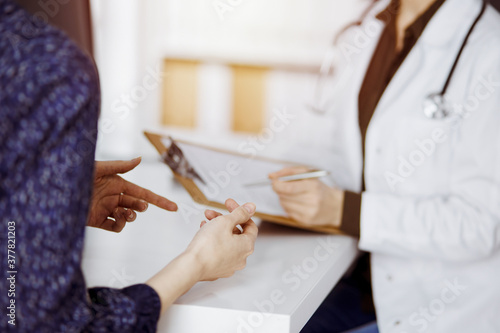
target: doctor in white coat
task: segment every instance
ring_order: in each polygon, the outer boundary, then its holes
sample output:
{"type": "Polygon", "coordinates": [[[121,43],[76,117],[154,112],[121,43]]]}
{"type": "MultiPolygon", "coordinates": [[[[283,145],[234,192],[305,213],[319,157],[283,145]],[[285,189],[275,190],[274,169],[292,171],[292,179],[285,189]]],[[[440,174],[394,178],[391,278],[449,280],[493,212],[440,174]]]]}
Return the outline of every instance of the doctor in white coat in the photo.
{"type": "MultiPolygon", "coordinates": [[[[330,188],[317,179],[283,183],[276,177],[303,171],[296,169],[288,169],[272,175],[274,189],[280,195],[281,203],[290,216],[305,224],[333,225],[343,229],[343,206],[347,191],[360,194],[359,231],[359,248],[371,253],[372,286],[379,332],[440,332],[500,332],[500,14],[481,0],[446,0],[434,15],[384,91],[367,128],[363,151],[362,138],[358,121],[358,99],[361,86],[384,25],[375,15],[389,5],[389,0],[377,2],[360,25],[345,32],[338,44],[343,63],[338,67],[344,79],[334,94],[325,91],[330,101],[323,120],[336,124],[334,129],[327,138],[333,163],[330,167],[336,186],[330,188]],[[429,102],[428,96],[442,91],[447,85],[444,109],[429,102]],[[451,69],[458,56],[457,68],[451,69]],[[461,55],[460,49],[467,39],[461,55]]],[[[401,0],[401,11],[396,19],[398,26],[404,27],[404,20],[411,22],[410,7],[418,2],[430,4],[434,1],[401,0]]]]}

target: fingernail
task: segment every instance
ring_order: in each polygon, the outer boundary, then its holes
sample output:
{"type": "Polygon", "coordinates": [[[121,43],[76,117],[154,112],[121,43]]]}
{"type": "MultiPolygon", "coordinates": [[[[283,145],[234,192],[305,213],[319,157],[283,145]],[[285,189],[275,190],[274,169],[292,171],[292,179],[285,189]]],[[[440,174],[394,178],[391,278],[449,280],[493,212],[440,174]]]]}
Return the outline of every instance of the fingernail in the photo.
{"type": "Polygon", "coordinates": [[[251,203],[247,203],[242,206],[251,214],[254,213],[256,208],[255,204],[251,203]]]}
{"type": "Polygon", "coordinates": [[[148,203],[144,201],[142,201],[141,204],[141,211],[143,212],[147,210],[148,208],[148,203]]]}
{"type": "Polygon", "coordinates": [[[132,162],[135,162],[142,159],[142,156],[138,156],[140,157],[137,157],[133,159],[132,158],[132,162]]]}
{"type": "Polygon", "coordinates": [[[128,209],[130,210],[127,210],[127,213],[126,213],[128,217],[131,217],[132,215],[132,210],[128,209]]]}

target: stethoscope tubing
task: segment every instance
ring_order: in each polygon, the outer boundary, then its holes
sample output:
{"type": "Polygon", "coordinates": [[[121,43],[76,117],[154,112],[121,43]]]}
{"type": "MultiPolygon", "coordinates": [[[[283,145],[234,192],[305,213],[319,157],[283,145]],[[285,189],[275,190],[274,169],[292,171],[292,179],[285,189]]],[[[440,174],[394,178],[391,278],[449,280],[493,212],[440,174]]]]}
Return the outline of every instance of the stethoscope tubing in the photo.
{"type": "Polygon", "coordinates": [[[463,42],[450,71],[446,81],[440,94],[441,96],[445,96],[446,93],[452,78],[455,72],[460,59],[463,52],[473,31],[480,20],[483,16],[490,1],[491,0],[483,0],[482,8],[480,12],[471,26],[463,42]]]}
{"type": "MultiPolygon", "coordinates": [[[[483,16],[490,1],[491,0],[483,0],[482,7],[479,13],[470,28],[461,46],[441,91],[438,93],[431,94],[432,96],[436,95],[443,99],[446,94],[464,50],[467,44],[472,33],[480,20],[483,16]]],[[[379,0],[374,0],[363,12],[359,20],[356,21],[347,25],[336,34],[332,45],[337,45],[340,38],[346,31],[353,27],[362,25],[364,20],[372,10],[379,0]]],[[[324,111],[320,112],[320,108],[314,107],[315,112],[326,113],[324,111]]],[[[323,65],[320,76],[323,76],[324,72],[323,65]]],[[[444,112],[445,116],[449,113],[444,112]]],[[[438,110],[441,107],[437,107],[438,110]]]]}

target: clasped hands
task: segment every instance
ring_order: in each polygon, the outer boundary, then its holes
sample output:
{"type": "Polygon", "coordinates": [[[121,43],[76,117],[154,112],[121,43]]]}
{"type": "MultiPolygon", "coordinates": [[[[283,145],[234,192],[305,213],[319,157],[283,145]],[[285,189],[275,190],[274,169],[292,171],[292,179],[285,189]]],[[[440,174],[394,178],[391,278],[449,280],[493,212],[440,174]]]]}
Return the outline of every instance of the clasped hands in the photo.
{"type": "MultiPolygon", "coordinates": [[[[176,299],[199,281],[211,281],[220,278],[229,277],[246,266],[247,257],[252,254],[258,231],[256,224],[251,220],[256,208],[251,202],[240,207],[234,200],[228,199],[225,205],[230,214],[224,215],[212,210],[207,210],[204,215],[209,222],[203,221],[198,231],[185,251],[146,282],[158,293],[163,309],[167,308],[176,299]],[[242,231],[238,230],[235,226],[240,226],[242,231]]],[[[177,211],[177,205],[173,202],[150,191],[124,180],[117,174],[127,172],[133,169],[140,163],[141,158],[127,161],[96,162],[93,193],[87,225],[115,232],[120,232],[128,222],[135,220],[137,212],[145,211],[150,203],[169,211],[177,211]]]]}

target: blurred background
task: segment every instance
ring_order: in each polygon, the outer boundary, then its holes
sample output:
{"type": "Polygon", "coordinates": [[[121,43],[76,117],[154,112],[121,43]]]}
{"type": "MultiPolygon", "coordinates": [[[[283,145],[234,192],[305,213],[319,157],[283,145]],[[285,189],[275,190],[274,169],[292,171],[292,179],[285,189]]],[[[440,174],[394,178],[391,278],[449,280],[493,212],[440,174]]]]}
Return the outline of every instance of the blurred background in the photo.
{"type": "MultiPolygon", "coordinates": [[[[319,69],[336,33],[347,24],[357,19],[364,8],[370,4],[371,0],[165,0],[17,0],[29,9],[61,27],[95,58],[100,73],[102,92],[102,108],[100,120],[97,159],[127,158],[141,155],[146,159],[158,157],[143,135],[144,130],[156,131],[237,150],[242,141],[253,142],[262,155],[275,155],[281,145],[302,144],[307,152],[307,145],[323,142],[326,133],[314,131],[315,126],[309,126],[310,131],[297,130],[305,122],[317,123],[326,121],[312,114],[305,105],[311,103],[319,69]],[[284,128],[270,130],[272,119],[284,114],[294,115],[284,128]]],[[[500,0],[492,0],[498,5],[500,0]]]]}
{"type": "MultiPolygon", "coordinates": [[[[239,141],[257,137],[270,127],[270,119],[278,113],[297,114],[309,112],[305,106],[312,94],[319,68],[336,32],[347,23],[358,17],[360,11],[372,0],[272,0],[69,0],[18,0],[23,5],[66,31],[94,56],[99,70],[102,90],[102,109],[100,119],[97,159],[125,158],[142,155],[146,158],[158,158],[142,133],[146,129],[236,149],[239,141]]],[[[266,147],[289,138],[300,121],[294,121],[284,129],[265,138],[266,147]]]]}
{"type": "MultiPolygon", "coordinates": [[[[98,150],[98,158],[110,158],[146,154],[152,151],[141,135],[144,129],[172,133],[176,136],[223,146],[237,150],[238,142],[252,135],[256,136],[269,126],[269,120],[277,112],[297,113],[306,112],[305,104],[311,95],[320,65],[336,31],[352,20],[371,0],[272,0],[188,0],[91,0],[94,34],[95,56],[102,80],[103,102],[98,150]]],[[[293,125],[288,127],[272,139],[275,147],[293,132],[293,125]]]]}

